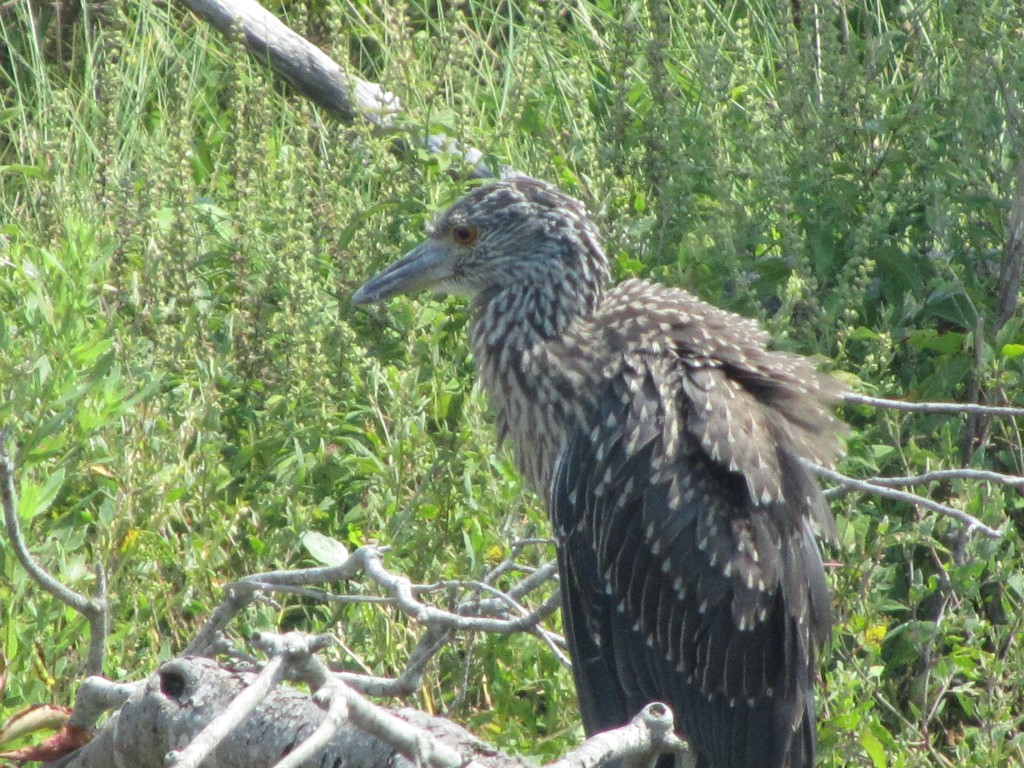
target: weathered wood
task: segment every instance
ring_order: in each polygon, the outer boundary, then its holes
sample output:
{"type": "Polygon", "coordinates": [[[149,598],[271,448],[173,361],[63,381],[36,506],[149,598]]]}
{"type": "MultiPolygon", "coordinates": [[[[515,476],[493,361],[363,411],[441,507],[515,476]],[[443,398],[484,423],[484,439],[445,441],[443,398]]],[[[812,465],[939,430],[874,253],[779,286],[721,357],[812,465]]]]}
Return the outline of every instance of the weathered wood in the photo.
{"type": "MultiPolygon", "coordinates": [[[[254,674],[227,670],[208,659],[177,659],[165,664],[140,687],[89,744],[52,765],[61,768],[147,768],[165,764],[165,755],[191,743],[210,721],[224,711],[254,678],[254,674]]],[[[281,687],[271,692],[231,733],[203,763],[204,768],[270,768],[306,739],[326,716],[323,708],[309,695],[291,688],[281,687]]],[[[347,768],[413,768],[413,762],[382,740],[345,721],[339,724],[327,745],[303,766],[343,765],[347,768]]],[[[493,749],[450,721],[406,709],[394,709],[391,714],[458,751],[466,760],[487,768],[524,768],[525,763],[493,749]]]]}
{"type": "MultiPolygon", "coordinates": [[[[241,36],[251,54],[292,85],[295,89],[336,118],[347,123],[364,120],[385,129],[392,127],[395,117],[403,110],[399,98],[380,85],[347,73],[321,49],[295,32],[255,0],[180,0],[185,6],[227,36],[241,36]]],[[[467,175],[474,178],[486,178],[494,175],[483,161],[483,153],[476,149],[463,147],[458,141],[442,134],[434,134],[426,137],[424,144],[431,152],[460,156],[471,169],[467,175]]]]}
{"type": "Polygon", "coordinates": [[[399,99],[379,85],[348,74],[323,51],[292,30],[255,0],[181,0],[184,5],[228,37],[242,33],[245,44],[254,57],[268,65],[301,93],[342,121],[351,122],[361,118],[383,125],[402,109],[399,99]]]}

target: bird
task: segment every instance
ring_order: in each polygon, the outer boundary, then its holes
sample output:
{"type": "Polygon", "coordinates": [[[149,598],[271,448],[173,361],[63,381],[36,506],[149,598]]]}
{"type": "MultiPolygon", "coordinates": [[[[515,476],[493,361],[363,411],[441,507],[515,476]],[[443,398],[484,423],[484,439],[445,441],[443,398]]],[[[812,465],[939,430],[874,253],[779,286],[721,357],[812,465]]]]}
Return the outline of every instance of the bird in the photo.
{"type": "Polygon", "coordinates": [[[563,620],[584,731],[589,735],[623,725],[653,701],[669,705],[699,768],[804,768],[815,761],[817,660],[832,628],[829,596],[818,539],[836,539],[835,521],[808,463],[831,465],[839,455],[843,426],[831,410],[844,388],[802,356],[769,349],[770,337],[757,322],[715,307],[684,290],[634,278],[611,286],[609,263],[599,231],[582,203],[545,182],[523,175],[476,186],[435,219],[422,243],[358,288],[351,301],[360,306],[426,290],[469,299],[469,340],[478,376],[494,414],[499,441],[511,443],[515,464],[529,486],[544,499],[555,533],[563,620]]]}

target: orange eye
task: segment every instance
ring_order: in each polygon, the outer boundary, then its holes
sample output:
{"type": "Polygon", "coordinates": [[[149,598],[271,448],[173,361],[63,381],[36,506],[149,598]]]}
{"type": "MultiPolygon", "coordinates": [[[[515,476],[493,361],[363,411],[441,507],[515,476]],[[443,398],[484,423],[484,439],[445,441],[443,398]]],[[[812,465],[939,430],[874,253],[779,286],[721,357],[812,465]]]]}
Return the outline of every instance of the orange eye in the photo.
{"type": "Polygon", "coordinates": [[[476,226],[462,224],[455,226],[452,230],[452,236],[456,243],[465,246],[471,245],[478,238],[478,230],[476,226]]]}

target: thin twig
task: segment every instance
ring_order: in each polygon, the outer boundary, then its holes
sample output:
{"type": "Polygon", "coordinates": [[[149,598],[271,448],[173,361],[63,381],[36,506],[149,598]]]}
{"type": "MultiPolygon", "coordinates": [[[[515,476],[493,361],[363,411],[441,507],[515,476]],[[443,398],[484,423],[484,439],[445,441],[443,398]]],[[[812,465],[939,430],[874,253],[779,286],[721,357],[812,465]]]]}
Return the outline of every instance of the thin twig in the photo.
{"type": "MultiPolygon", "coordinates": [[[[848,490],[856,490],[882,497],[909,503],[940,513],[966,525],[968,531],[978,531],[990,538],[996,539],[1004,536],[1001,532],[984,524],[976,518],[962,511],[909,492],[884,487],[874,483],[849,477],[840,473],[804,460],[805,466],[818,475],[848,490]]],[[[832,495],[826,491],[826,495],[832,495]]]]}
{"type": "MultiPolygon", "coordinates": [[[[521,568],[528,574],[506,592],[484,582],[472,580],[448,580],[420,586],[386,568],[381,560],[388,548],[369,545],[355,551],[341,564],[329,567],[253,574],[229,585],[225,589],[226,599],[217,609],[183,655],[207,654],[231,620],[260,593],[296,594],[333,603],[367,603],[392,605],[428,628],[410,658],[406,668],[396,679],[346,672],[339,673],[342,681],[365,693],[386,696],[409,696],[419,688],[427,663],[460,631],[475,631],[505,634],[524,632],[533,634],[548,646],[561,664],[572,667],[564,652],[565,642],[562,637],[542,627],[541,622],[554,613],[560,605],[560,593],[556,590],[532,611],[520,602],[527,594],[557,579],[557,564],[551,561],[537,568],[521,568]],[[311,587],[351,579],[361,572],[388,592],[388,596],[366,595],[334,595],[311,587]],[[444,588],[454,587],[493,595],[485,599],[475,597],[458,602],[454,613],[421,602],[417,596],[444,588]],[[510,618],[510,609],[520,615],[510,618]]],[[[496,568],[486,575],[495,579],[502,571],[496,568]]]]}
{"type": "Polygon", "coordinates": [[[341,671],[336,673],[341,680],[351,687],[367,695],[408,697],[413,695],[419,688],[428,663],[446,645],[451,642],[455,635],[453,631],[429,625],[408,659],[405,669],[396,678],[388,678],[341,671]]]}
{"type": "Polygon", "coordinates": [[[907,412],[965,414],[982,414],[994,416],[1024,417],[1024,408],[1001,406],[991,406],[972,403],[928,402],[911,402],[874,397],[856,393],[847,393],[842,396],[842,400],[847,403],[865,405],[907,412]]]}
{"type": "Polygon", "coordinates": [[[935,470],[916,475],[888,477],[875,476],[870,478],[866,481],[884,487],[907,487],[927,484],[933,482],[943,482],[953,480],[971,480],[994,483],[1019,488],[1024,488],[1024,477],[1005,474],[987,470],[980,470],[968,468],[959,468],[944,470],[935,470]]]}
{"type": "Polygon", "coordinates": [[[7,450],[9,428],[5,426],[0,431],[0,489],[6,530],[16,556],[27,573],[38,585],[52,596],[86,618],[90,626],[90,640],[87,664],[87,673],[98,674],[102,673],[109,624],[105,574],[97,569],[97,595],[90,599],[70,589],[48,573],[32,556],[23,538],[17,511],[14,477],[15,469],[14,462],[7,450]]]}
{"type": "MultiPolygon", "coordinates": [[[[474,761],[468,761],[454,749],[437,739],[433,735],[406,722],[367,700],[360,694],[339,680],[315,654],[317,647],[311,643],[306,647],[301,646],[303,635],[294,632],[283,636],[262,632],[261,641],[266,645],[279,647],[273,652],[287,655],[290,678],[307,683],[315,692],[317,700],[336,713],[346,712],[351,723],[365,732],[377,737],[416,764],[432,768],[482,768],[474,761]],[[345,700],[343,705],[336,702],[339,698],[345,700]]],[[[321,744],[315,742],[309,750],[300,745],[293,751],[300,751],[304,759],[310,758],[321,744]]],[[[297,766],[301,761],[285,760],[280,765],[297,766]]],[[[311,738],[323,739],[325,734],[316,730],[311,738]]],[[[334,733],[332,728],[327,737],[334,733]]]]}
{"type": "Polygon", "coordinates": [[[366,564],[366,574],[380,586],[390,593],[401,611],[418,622],[460,631],[476,631],[500,634],[509,634],[529,630],[556,610],[559,601],[549,599],[528,615],[510,619],[495,619],[460,615],[421,603],[415,597],[412,582],[406,577],[392,573],[384,567],[380,557],[368,556],[366,564]]]}
{"type": "MultiPolygon", "coordinates": [[[[260,591],[296,591],[309,595],[305,587],[343,581],[354,577],[362,570],[364,561],[371,550],[377,556],[388,549],[371,546],[357,549],[342,563],[336,566],[293,570],[284,570],[252,574],[225,587],[225,598],[181,655],[186,656],[204,655],[236,615],[246,608],[260,591]]],[[[314,592],[310,595],[326,599],[322,594],[314,592]]]]}

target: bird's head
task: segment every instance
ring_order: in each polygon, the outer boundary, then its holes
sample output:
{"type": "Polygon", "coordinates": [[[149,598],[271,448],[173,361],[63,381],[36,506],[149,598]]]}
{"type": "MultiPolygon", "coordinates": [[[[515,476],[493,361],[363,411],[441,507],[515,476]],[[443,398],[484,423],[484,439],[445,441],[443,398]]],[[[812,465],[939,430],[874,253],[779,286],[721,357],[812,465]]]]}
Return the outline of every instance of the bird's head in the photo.
{"type": "Polygon", "coordinates": [[[367,304],[424,290],[476,298],[496,296],[506,289],[529,289],[565,304],[569,298],[582,312],[593,308],[608,277],[608,266],[599,235],[581,203],[541,181],[519,176],[478,187],[456,202],[431,225],[426,240],[364,284],[351,299],[356,304],[367,304]]]}

